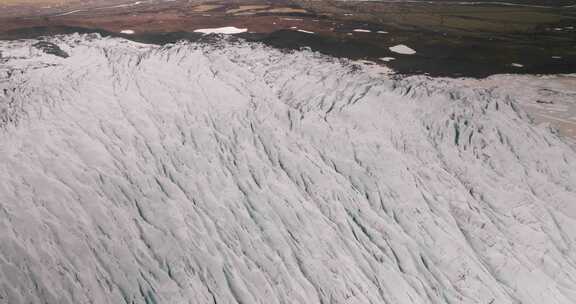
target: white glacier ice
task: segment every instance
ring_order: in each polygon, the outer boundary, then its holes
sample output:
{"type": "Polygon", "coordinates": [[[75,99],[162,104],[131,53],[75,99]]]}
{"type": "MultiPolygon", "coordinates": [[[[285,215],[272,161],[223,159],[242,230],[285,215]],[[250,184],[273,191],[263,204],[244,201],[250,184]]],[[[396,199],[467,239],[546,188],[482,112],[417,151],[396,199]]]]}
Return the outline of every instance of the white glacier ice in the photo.
{"type": "Polygon", "coordinates": [[[380,74],[375,66],[357,65],[305,51],[286,53],[259,45],[225,40],[214,44],[179,43],[161,47],[93,35],[72,35],[49,38],[71,57],[61,58],[33,49],[34,40],[0,41],[0,303],[386,303],[571,304],[576,303],[576,152],[550,129],[534,125],[511,95],[450,80],[421,77],[398,78],[380,74]]]}

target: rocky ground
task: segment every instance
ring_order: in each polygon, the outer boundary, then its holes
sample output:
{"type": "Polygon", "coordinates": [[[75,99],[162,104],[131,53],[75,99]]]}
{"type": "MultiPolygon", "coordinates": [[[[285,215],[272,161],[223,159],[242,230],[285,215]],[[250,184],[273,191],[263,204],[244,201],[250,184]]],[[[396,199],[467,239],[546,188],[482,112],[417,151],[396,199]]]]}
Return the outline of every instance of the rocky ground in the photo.
{"type": "Polygon", "coordinates": [[[128,29],[136,34],[130,39],[155,42],[159,33],[190,32],[200,28],[231,26],[248,29],[252,39],[263,41],[273,46],[293,49],[306,46],[330,55],[356,59],[366,59],[378,62],[385,57],[387,65],[404,74],[427,74],[435,76],[468,76],[481,77],[502,73],[566,73],[576,70],[576,9],[569,7],[570,3],[563,7],[517,6],[489,4],[477,5],[465,5],[449,2],[427,3],[332,1],[265,1],[261,0],[239,1],[110,1],[57,2],[47,1],[33,4],[5,5],[0,12],[0,38],[12,39],[79,30],[77,28],[105,31],[113,35],[128,29]],[[409,46],[417,52],[412,55],[392,53],[389,48],[400,44],[409,46]],[[301,30],[298,34],[285,32],[301,30]],[[75,27],[70,30],[61,27],[75,27]]]}

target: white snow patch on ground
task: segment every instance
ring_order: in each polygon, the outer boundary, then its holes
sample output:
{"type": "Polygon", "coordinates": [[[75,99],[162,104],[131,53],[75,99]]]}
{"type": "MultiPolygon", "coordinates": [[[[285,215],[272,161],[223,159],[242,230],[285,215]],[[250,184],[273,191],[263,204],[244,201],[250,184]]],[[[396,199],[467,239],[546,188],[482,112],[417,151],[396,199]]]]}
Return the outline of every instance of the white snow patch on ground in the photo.
{"type": "Polygon", "coordinates": [[[390,32],[384,31],[377,31],[378,34],[387,34],[390,32]]]}
{"type": "Polygon", "coordinates": [[[352,31],[357,32],[365,33],[369,33],[373,32],[371,30],[361,29],[355,29],[352,31]]]}
{"type": "Polygon", "coordinates": [[[72,11],[66,12],[55,15],[53,15],[53,17],[64,16],[65,16],[78,13],[78,12],[82,12],[84,10],[74,10],[72,11]]]}
{"type": "Polygon", "coordinates": [[[296,30],[299,32],[310,34],[316,34],[314,32],[310,31],[303,30],[301,29],[296,30]]]}
{"type": "Polygon", "coordinates": [[[122,34],[128,34],[130,35],[135,33],[135,31],[134,30],[126,29],[119,32],[122,34]]]}
{"type": "Polygon", "coordinates": [[[95,8],[98,10],[108,9],[119,8],[127,7],[136,6],[143,3],[141,2],[143,1],[138,1],[136,2],[127,4],[123,4],[111,6],[107,6],[95,8]]]}
{"type": "Polygon", "coordinates": [[[516,63],[512,63],[511,65],[512,67],[521,68],[525,66],[522,64],[516,63]]]}
{"type": "Polygon", "coordinates": [[[405,45],[401,44],[389,48],[390,51],[394,52],[399,54],[410,55],[416,54],[416,51],[405,45]]]}
{"type": "Polygon", "coordinates": [[[227,27],[215,28],[200,29],[194,30],[194,32],[206,34],[237,34],[247,32],[247,28],[239,28],[231,26],[227,27]]]}
{"type": "Polygon", "coordinates": [[[385,62],[389,62],[395,60],[395,58],[393,57],[383,57],[381,58],[378,59],[385,62]]]}

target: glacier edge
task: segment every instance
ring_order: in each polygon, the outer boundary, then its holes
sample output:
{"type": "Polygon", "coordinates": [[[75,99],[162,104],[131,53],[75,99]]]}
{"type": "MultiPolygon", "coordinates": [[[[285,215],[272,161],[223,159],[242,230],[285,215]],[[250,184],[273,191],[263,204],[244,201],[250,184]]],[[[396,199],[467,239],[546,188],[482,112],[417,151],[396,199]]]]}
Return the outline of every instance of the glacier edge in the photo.
{"type": "Polygon", "coordinates": [[[214,45],[183,43],[161,47],[90,35],[72,35],[49,38],[71,56],[63,59],[31,48],[35,41],[0,42],[0,251],[0,303],[493,303],[576,303],[576,152],[546,128],[535,126],[509,95],[422,77],[395,79],[377,68],[335,60],[306,51],[285,53],[256,44],[223,41],[214,45]]]}

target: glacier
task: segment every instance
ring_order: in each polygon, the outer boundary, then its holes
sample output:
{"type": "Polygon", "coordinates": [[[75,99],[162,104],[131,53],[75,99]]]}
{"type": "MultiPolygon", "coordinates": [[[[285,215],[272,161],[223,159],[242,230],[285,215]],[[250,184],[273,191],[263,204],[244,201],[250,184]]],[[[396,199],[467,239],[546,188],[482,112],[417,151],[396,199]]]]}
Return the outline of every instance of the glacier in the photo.
{"type": "Polygon", "coordinates": [[[124,39],[77,34],[44,38],[70,56],[59,57],[32,46],[39,40],[0,41],[0,303],[383,303],[576,304],[576,150],[548,127],[535,124],[511,94],[457,81],[420,76],[400,77],[382,67],[326,57],[308,50],[286,52],[226,37],[211,43],[182,42],[163,46],[141,44],[124,39]]]}

